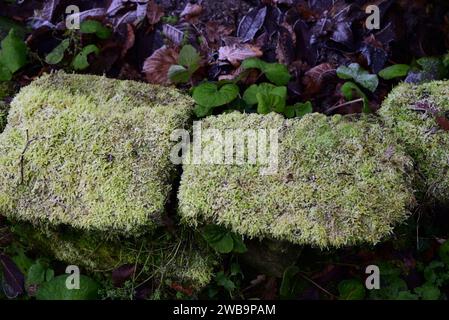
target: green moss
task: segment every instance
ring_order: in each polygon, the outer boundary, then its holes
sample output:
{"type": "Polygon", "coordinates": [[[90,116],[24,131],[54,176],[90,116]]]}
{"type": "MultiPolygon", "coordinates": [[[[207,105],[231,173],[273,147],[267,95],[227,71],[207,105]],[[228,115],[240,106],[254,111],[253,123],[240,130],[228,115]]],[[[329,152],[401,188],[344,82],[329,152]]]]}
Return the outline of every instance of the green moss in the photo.
{"type": "Polygon", "coordinates": [[[351,245],[359,243],[377,243],[393,232],[395,225],[404,221],[415,201],[411,184],[413,177],[412,161],[404,152],[395,138],[370,117],[354,121],[350,118],[340,116],[328,117],[318,114],[307,115],[302,119],[285,120],[281,117],[273,114],[267,116],[234,113],[206,118],[203,122],[203,130],[208,128],[225,129],[246,129],[279,128],[279,162],[277,174],[271,175],[260,175],[261,163],[240,165],[185,164],[178,196],[182,221],[193,226],[203,223],[215,223],[228,227],[238,233],[249,237],[270,238],[289,241],[298,244],[309,244],[322,247],[351,245]]]}
{"type": "Polygon", "coordinates": [[[146,236],[133,239],[113,238],[106,239],[96,233],[80,232],[72,229],[58,230],[53,228],[37,229],[27,223],[15,223],[12,229],[19,239],[30,249],[34,249],[45,255],[51,256],[65,263],[82,267],[90,271],[101,272],[109,272],[123,265],[130,264],[137,265],[140,278],[151,279],[157,282],[161,281],[170,280],[198,289],[202,288],[210,282],[213,274],[213,268],[216,263],[216,257],[208,248],[200,236],[185,230],[180,230],[175,236],[159,231],[150,237],[146,236]]]}
{"type": "Polygon", "coordinates": [[[12,103],[7,126],[0,139],[0,214],[42,225],[50,224],[55,225],[65,224],[80,229],[127,235],[135,235],[149,232],[157,226],[165,207],[176,171],[169,158],[171,146],[170,133],[175,129],[184,127],[189,120],[192,109],[192,100],[175,90],[131,81],[121,81],[87,75],[71,75],[60,72],[50,75],[45,75],[20,91],[12,103]]]}
{"type": "Polygon", "coordinates": [[[429,108],[436,108],[442,115],[449,110],[449,82],[438,81],[420,85],[402,84],[395,88],[384,102],[379,112],[385,122],[396,134],[405,146],[407,151],[414,159],[420,172],[427,182],[422,191],[432,198],[444,202],[449,202],[449,133],[445,131],[437,124],[436,119],[431,113],[416,109],[429,108]]]}

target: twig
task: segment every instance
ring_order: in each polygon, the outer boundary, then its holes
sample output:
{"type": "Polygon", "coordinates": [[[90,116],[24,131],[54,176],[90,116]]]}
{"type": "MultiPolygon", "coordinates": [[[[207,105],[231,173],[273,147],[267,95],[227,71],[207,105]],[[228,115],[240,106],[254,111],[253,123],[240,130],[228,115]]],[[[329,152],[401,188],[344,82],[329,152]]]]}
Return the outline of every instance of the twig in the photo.
{"type": "Polygon", "coordinates": [[[299,271],[299,275],[311,283],[319,289],[328,295],[332,298],[336,299],[338,297],[334,295],[314,281],[305,275],[304,273],[300,272],[299,271]]]}
{"type": "Polygon", "coordinates": [[[364,100],[364,98],[361,98],[354,100],[341,104],[338,105],[331,108],[327,110],[326,111],[327,115],[328,114],[337,109],[344,106],[349,105],[360,102],[363,102],[364,100]]]}

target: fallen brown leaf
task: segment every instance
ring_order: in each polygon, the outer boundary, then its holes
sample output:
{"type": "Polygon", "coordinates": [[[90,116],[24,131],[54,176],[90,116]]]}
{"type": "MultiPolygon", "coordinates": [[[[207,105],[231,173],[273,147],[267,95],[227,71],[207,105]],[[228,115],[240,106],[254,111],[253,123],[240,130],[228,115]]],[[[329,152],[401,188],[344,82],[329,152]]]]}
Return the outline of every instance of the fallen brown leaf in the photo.
{"type": "Polygon", "coordinates": [[[200,16],[203,11],[203,7],[201,5],[195,4],[188,2],[184,9],[180,15],[180,17],[192,23],[196,22],[198,17],[200,16]]]}
{"type": "Polygon", "coordinates": [[[156,4],[154,0],[150,0],[147,7],[147,12],[146,14],[149,24],[153,26],[154,25],[158,23],[164,15],[164,11],[162,6],[156,4]]]}
{"type": "Polygon", "coordinates": [[[230,46],[224,46],[219,49],[219,60],[225,61],[226,60],[230,62],[234,66],[239,66],[242,61],[248,58],[257,57],[261,57],[263,53],[259,47],[253,45],[247,44],[235,44],[230,46]]]}
{"type": "Polygon", "coordinates": [[[163,84],[167,85],[171,83],[168,78],[168,71],[171,65],[176,64],[178,59],[178,53],[174,49],[163,46],[157,50],[149,57],[145,61],[142,70],[146,77],[147,82],[155,84],[163,84]]]}
{"type": "Polygon", "coordinates": [[[303,84],[305,87],[305,94],[308,96],[314,95],[320,91],[325,81],[333,77],[336,73],[335,68],[329,63],[324,63],[314,67],[306,72],[303,79],[303,84]]]}

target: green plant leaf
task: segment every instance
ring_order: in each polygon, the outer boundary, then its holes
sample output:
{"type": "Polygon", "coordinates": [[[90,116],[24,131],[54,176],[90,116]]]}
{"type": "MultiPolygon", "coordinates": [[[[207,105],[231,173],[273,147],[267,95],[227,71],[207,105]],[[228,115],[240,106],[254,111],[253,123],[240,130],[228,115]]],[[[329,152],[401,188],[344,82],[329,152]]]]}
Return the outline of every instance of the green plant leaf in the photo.
{"type": "Polygon", "coordinates": [[[203,236],[210,246],[218,252],[224,254],[229,253],[233,250],[234,246],[234,240],[230,232],[224,228],[214,225],[207,225],[203,230],[203,236]]]}
{"type": "Polygon", "coordinates": [[[183,66],[179,65],[171,65],[168,71],[168,76],[170,80],[174,83],[187,83],[190,77],[191,76],[189,71],[183,66]]]}
{"type": "Polygon", "coordinates": [[[27,286],[34,285],[39,285],[46,281],[46,269],[44,265],[43,265],[38,261],[29,268],[26,280],[26,284],[27,286]]]}
{"type": "Polygon", "coordinates": [[[81,23],[80,27],[80,31],[83,33],[90,34],[94,33],[98,38],[103,39],[107,39],[111,36],[112,32],[109,28],[105,27],[101,22],[94,20],[86,20],[81,23]]]}
{"type": "Polygon", "coordinates": [[[243,61],[242,66],[245,69],[258,69],[262,71],[265,75],[267,79],[278,86],[283,86],[287,85],[291,78],[291,76],[286,66],[282,64],[276,63],[268,63],[261,60],[257,58],[250,58],[243,61]]]}
{"type": "Polygon", "coordinates": [[[217,273],[216,277],[216,281],[218,285],[224,287],[228,292],[232,292],[236,287],[235,283],[225,275],[223,271],[221,271],[217,273]]]}
{"type": "Polygon", "coordinates": [[[206,107],[198,104],[196,104],[194,110],[195,115],[199,118],[201,118],[212,114],[212,110],[213,108],[206,107]]]}
{"type": "Polygon", "coordinates": [[[417,294],[424,300],[436,300],[440,299],[441,295],[441,292],[439,288],[433,285],[426,283],[423,286],[415,288],[414,290],[416,294],[417,294]]]}
{"type": "Polygon", "coordinates": [[[277,87],[269,83],[262,83],[258,85],[252,85],[244,92],[243,99],[248,105],[258,104],[257,111],[261,114],[267,114],[273,111],[275,112],[282,113],[284,112],[287,95],[287,88],[284,86],[277,87]]]}
{"type": "Polygon", "coordinates": [[[341,87],[341,91],[344,97],[347,101],[351,101],[354,100],[355,96],[357,96],[363,99],[363,110],[361,110],[365,113],[371,113],[371,109],[369,108],[369,104],[367,96],[364,93],[355,83],[351,82],[347,82],[341,87]]]}
{"type": "Polygon", "coordinates": [[[338,288],[339,294],[339,298],[342,300],[361,300],[365,298],[366,291],[365,290],[365,286],[358,280],[352,279],[348,279],[350,280],[344,280],[339,283],[338,288]]]}
{"type": "Polygon", "coordinates": [[[414,294],[407,290],[408,291],[400,291],[397,296],[396,299],[397,300],[418,300],[419,298],[419,296],[415,294],[414,294]]]}
{"type": "Polygon", "coordinates": [[[247,248],[243,241],[242,237],[234,233],[232,233],[233,243],[233,252],[238,253],[245,253],[247,250],[247,248]]]}
{"type": "Polygon", "coordinates": [[[219,90],[217,84],[209,82],[205,82],[194,88],[192,96],[196,103],[205,107],[212,108],[224,105],[229,103],[233,101],[237,97],[239,93],[239,89],[237,85],[233,84],[224,84],[219,90]]]}
{"type": "Polygon", "coordinates": [[[309,101],[308,101],[304,103],[296,103],[295,105],[291,106],[287,106],[284,113],[287,118],[299,117],[300,118],[309,113],[313,113],[313,107],[311,102],[309,101]]]}
{"type": "Polygon", "coordinates": [[[39,288],[36,295],[37,300],[93,300],[98,299],[98,294],[99,286],[97,282],[86,276],[80,275],[80,289],[67,289],[66,282],[68,275],[61,275],[54,278],[48,282],[44,282],[39,288]]]}
{"type": "Polygon", "coordinates": [[[395,78],[406,77],[410,69],[410,66],[405,64],[396,64],[385,68],[379,72],[379,76],[382,78],[386,80],[390,80],[395,78]]]}
{"type": "Polygon", "coordinates": [[[201,58],[199,54],[195,48],[193,46],[189,45],[184,45],[179,54],[178,61],[179,64],[183,66],[188,68],[192,75],[197,69],[198,69],[200,64],[201,58]]]}
{"type": "Polygon", "coordinates": [[[295,277],[298,273],[299,272],[299,268],[295,266],[291,266],[287,268],[286,268],[283,274],[283,276],[280,288],[280,297],[283,299],[291,299],[295,297],[296,293],[296,281],[295,277]]]}
{"type": "Polygon", "coordinates": [[[53,65],[59,63],[63,60],[65,52],[68,48],[70,44],[70,40],[69,39],[65,39],[57,46],[47,55],[45,59],[46,63],[53,65]]]}
{"type": "Polygon", "coordinates": [[[361,66],[357,63],[353,63],[348,66],[341,66],[336,70],[337,76],[343,79],[347,80],[352,79],[363,87],[373,92],[377,89],[379,81],[377,75],[373,74],[369,74],[369,72],[361,68],[361,66]]]}
{"type": "Polygon", "coordinates": [[[88,58],[89,54],[95,53],[97,55],[99,54],[100,50],[96,45],[91,44],[83,48],[79,54],[75,56],[75,57],[72,62],[72,66],[73,66],[75,70],[83,70],[90,66],[89,65],[88,58]]]}
{"type": "MultiPolygon", "coordinates": [[[[16,35],[15,29],[11,29],[7,37],[2,40],[1,44],[0,59],[0,64],[4,67],[1,69],[8,68],[11,74],[13,74],[21,68],[27,63],[27,53],[28,49],[24,41],[20,37],[16,35]]],[[[0,71],[4,77],[4,72],[0,71]]]]}
{"type": "Polygon", "coordinates": [[[0,81],[10,81],[12,78],[12,74],[8,67],[6,66],[0,61],[0,81]]]}

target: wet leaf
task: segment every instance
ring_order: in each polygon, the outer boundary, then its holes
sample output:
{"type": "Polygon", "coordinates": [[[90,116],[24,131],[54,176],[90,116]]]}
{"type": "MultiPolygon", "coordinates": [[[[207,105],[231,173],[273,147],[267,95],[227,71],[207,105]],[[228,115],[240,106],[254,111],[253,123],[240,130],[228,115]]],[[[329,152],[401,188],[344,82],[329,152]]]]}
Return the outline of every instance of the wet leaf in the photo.
{"type": "Polygon", "coordinates": [[[249,58],[256,57],[261,57],[263,53],[259,47],[253,45],[245,44],[232,44],[234,45],[220,47],[219,52],[219,60],[225,61],[226,60],[230,62],[233,66],[239,66],[242,61],[249,58]]]}
{"type": "Polygon", "coordinates": [[[390,80],[395,78],[406,77],[410,69],[410,65],[401,64],[397,64],[388,67],[380,71],[379,74],[380,77],[386,80],[390,80]]]}
{"type": "Polygon", "coordinates": [[[72,62],[72,65],[75,70],[83,70],[89,67],[88,55],[93,54],[97,55],[100,53],[100,49],[95,45],[91,44],[83,48],[79,54],[75,56],[75,57],[72,62]]]}
{"type": "Polygon", "coordinates": [[[377,89],[379,81],[377,75],[371,74],[366,70],[362,69],[360,65],[356,63],[353,63],[348,66],[340,66],[337,70],[337,75],[342,79],[353,79],[354,81],[372,92],[373,92],[377,89]]]}
{"type": "Polygon", "coordinates": [[[46,63],[54,65],[60,63],[63,59],[66,51],[70,45],[70,41],[69,39],[65,39],[48,54],[45,59],[46,63]]]}
{"type": "Polygon", "coordinates": [[[24,292],[24,288],[25,280],[24,276],[12,259],[5,255],[0,253],[0,265],[2,273],[3,273],[2,282],[3,291],[8,298],[15,298],[20,295],[24,292]]]}
{"type": "Polygon", "coordinates": [[[155,84],[169,84],[168,73],[170,67],[178,63],[178,53],[174,49],[163,46],[157,50],[149,57],[145,61],[143,67],[143,71],[146,76],[147,82],[155,84]]]}
{"type": "Polygon", "coordinates": [[[247,42],[254,39],[255,35],[260,29],[263,26],[267,12],[267,8],[265,7],[258,9],[254,9],[247,14],[241,21],[238,28],[237,32],[237,36],[241,38],[243,42],[247,42]]]}

